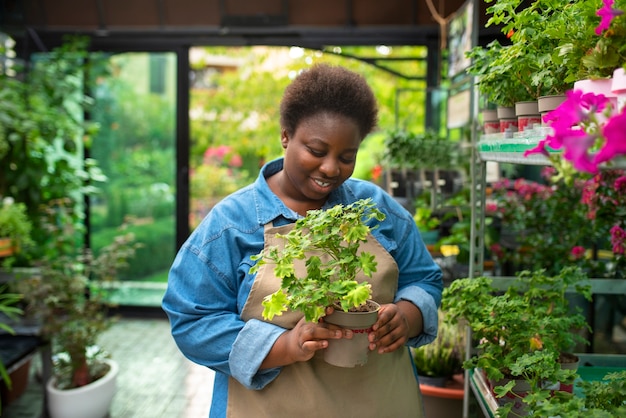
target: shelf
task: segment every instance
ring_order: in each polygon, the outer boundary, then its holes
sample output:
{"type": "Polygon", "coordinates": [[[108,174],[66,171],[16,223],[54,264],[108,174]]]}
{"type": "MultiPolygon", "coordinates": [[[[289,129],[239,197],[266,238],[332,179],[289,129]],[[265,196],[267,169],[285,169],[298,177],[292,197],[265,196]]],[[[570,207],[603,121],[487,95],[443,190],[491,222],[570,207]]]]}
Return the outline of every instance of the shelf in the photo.
{"type": "MultiPolygon", "coordinates": [[[[624,356],[620,355],[602,355],[581,353],[577,353],[581,365],[578,369],[578,376],[577,381],[595,381],[602,380],[607,373],[614,372],[618,372],[626,368],[626,361],[624,356]]],[[[470,388],[474,394],[485,417],[492,418],[497,417],[498,401],[493,394],[487,381],[483,373],[479,370],[469,370],[470,388]]],[[[583,396],[576,385],[573,392],[577,396],[583,396]]]]}
{"type": "MultiPolygon", "coordinates": [[[[583,282],[582,285],[589,283],[591,286],[591,292],[594,294],[607,294],[622,295],[626,294],[626,280],[605,278],[590,278],[588,282],[583,282]]],[[[516,279],[516,277],[508,276],[492,276],[494,288],[495,287],[500,290],[506,290],[516,279]]],[[[571,292],[574,292],[573,288],[571,292]]]]}
{"type": "MultiPolygon", "coordinates": [[[[535,148],[539,142],[552,132],[549,127],[538,127],[524,132],[508,133],[500,133],[481,135],[476,147],[482,161],[488,161],[527,165],[551,165],[550,160],[544,155],[538,153],[524,156],[525,151],[535,148]]],[[[610,162],[600,165],[600,169],[626,169],[626,157],[620,156],[610,162]]],[[[553,154],[558,155],[561,151],[549,150],[553,154]]]]}
{"type": "Polygon", "coordinates": [[[482,161],[490,161],[530,165],[550,165],[550,160],[541,154],[534,154],[527,156],[523,155],[525,151],[535,148],[539,141],[545,138],[552,131],[547,127],[538,127],[523,132],[509,133],[499,133],[482,135],[476,146],[482,161]]]}

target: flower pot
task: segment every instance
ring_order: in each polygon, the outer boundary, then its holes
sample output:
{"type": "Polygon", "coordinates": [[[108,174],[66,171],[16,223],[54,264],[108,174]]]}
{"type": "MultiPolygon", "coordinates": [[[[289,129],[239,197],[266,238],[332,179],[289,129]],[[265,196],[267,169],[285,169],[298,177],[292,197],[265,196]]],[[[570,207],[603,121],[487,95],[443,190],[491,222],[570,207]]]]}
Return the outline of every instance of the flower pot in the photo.
{"type": "Polygon", "coordinates": [[[324,318],[324,322],[349,329],[353,331],[353,339],[348,339],[328,340],[328,346],[324,351],[324,360],[329,364],[340,367],[353,367],[363,365],[367,363],[369,352],[369,345],[368,334],[371,330],[371,326],[376,322],[380,305],[372,301],[367,302],[372,305],[373,310],[366,312],[345,312],[337,309],[331,314],[324,318]]]}
{"type": "Polygon", "coordinates": [[[5,257],[12,256],[15,252],[15,247],[11,238],[5,237],[0,237],[0,257],[5,257]]]}
{"type": "MultiPolygon", "coordinates": [[[[593,93],[597,95],[601,94],[608,98],[612,106],[612,111],[611,115],[617,114],[617,96],[612,91],[612,79],[587,79],[574,82],[574,90],[580,90],[584,93],[593,93]]],[[[597,117],[599,122],[602,123],[606,121],[606,117],[598,112],[597,117]]]]}
{"type": "MultiPolygon", "coordinates": [[[[504,378],[497,381],[490,381],[492,391],[496,387],[505,385],[513,379],[515,383],[511,391],[501,398],[496,398],[499,405],[502,406],[513,403],[512,411],[515,415],[512,416],[524,416],[528,415],[527,405],[521,400],[530,393],[531,388],[530,384],[526,381],[522,379],[516,379],[504,378]]],[[[492,393],[495,397],[495,392],[492,393]]]]}
{"type": "Polygon", "coordinates": [[[427,417],[461,418],[463,415],[464,379],[462,374],[453,376],[453,379],[447,379],[446,384],[442,387],[432,386],[422,381],[422,376],[419,376],[420,382],[420,393],[421,391],[425,415],[427,417]]]}
{"type": "Polygon", "coordinates": [[[109,371],[105,376],[85,386],[73,389],[61,390],[55,387],[55,378],[51,378],[46,385],[47,401],[48,412],[51,418],[103,418],[107,416],[116,390],[116,384],[119,368],[117,362],[110,360],[105,360],[110,367],[109,371]]]}
{"type": "Polygon", "coordinates": [[[565,101],[566,97],[563,93],[563,95],[553,95],[543,96],[539,97],[537,102],[538,106],[538,111],[541,116],[542,124],[544,123],[543,118],[546,114],[555,109],[562,103],[565,101]]]}
{"type": "Polygon", "coordinates": [[[538,108],[538,101],[523,101],[515,103],[515,111],[518,121],[518,131],[522,132],[525,130],[532,129],[535,124],[541,124],[541,119],[540,114],[538,108]]]}
{"type": "Polygon", "coordinates": [[[612,93],[616,95],[617,103],[617,108],[619,112],[626,107],[626,73],[624,68],[619,68],[614,71],[613,76],[611,88],[612,93]]]}
{"type": "Polygon", "coordinates": [[[497,113],[499,120],[499,129],[501,133],[511,134],[518,131],[518,122],[514,107],[505,107],[499,106],[497,109],[497,113]]]}
{"type": "Polygon", "coordinates": [[[484,134],[491,134],[499,132],[499,119],[497,115],[497,110],[493,109],[486,109],[481,112],[484,134]]]}
{"type": "MultiPolygon", "coordinates": [[[[559,360],[562,369],[567,370],[578,370],[580,362],[580,358],[576,355],[572,353],[561,353],[559,360]]],[[[559,382],[559,386],[558,390],[563,391],[573,394],[574,384],[565,384],[559,382]]]]}

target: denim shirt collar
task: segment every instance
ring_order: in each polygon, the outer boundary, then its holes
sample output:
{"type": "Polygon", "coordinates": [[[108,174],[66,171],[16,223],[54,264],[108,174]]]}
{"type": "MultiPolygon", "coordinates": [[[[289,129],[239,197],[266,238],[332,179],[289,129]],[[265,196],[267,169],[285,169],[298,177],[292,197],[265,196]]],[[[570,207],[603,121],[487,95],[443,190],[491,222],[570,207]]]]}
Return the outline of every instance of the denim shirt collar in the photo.
{"type": "MultiPolygon", "coordinates": [[[[277,195],[273,193],[266,180],[283,169],[284,158],[280,157],[267,163],[262,167],[256,180],[253,186],[254,201],[256,209],[259,225],[265,225],[281,217],[294,223],[301,215],[287,207],[277,195]]],[[[338,188],[332,191],[322,209],[327,209],[341,203],[344,204],[355,200],[355,195],[345,183],[338,188]]]]}

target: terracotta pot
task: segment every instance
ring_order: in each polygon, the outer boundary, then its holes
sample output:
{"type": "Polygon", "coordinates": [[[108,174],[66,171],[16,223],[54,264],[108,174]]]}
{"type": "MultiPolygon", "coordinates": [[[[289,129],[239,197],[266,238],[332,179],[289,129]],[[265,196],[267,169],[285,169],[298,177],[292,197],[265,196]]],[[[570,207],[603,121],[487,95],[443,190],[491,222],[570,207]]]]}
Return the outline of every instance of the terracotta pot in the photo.
{"type": "Polygon", "coordinates": [[[0,237],[0,257],[5,257],[12,256],[15,252],[15,246],[14,246],[11,238],[5,237],[0,237]]]}
{"type": "Polygon", "coordinates": [[[347,339],[329,340],[328,346],[324,351],[324,360],[329,364],[340,367],[351,367],[360,366],[366,364],[368,359],[369,349],[368,333],[370,332],[372,325],[376,322],[380,305],[372,301],[367,301],[374,306],[374,310],[367,312],[345,312],[341,310],[336,310],[330,315],[323,318],[325,322],[345,328],[351,329],[354,334],[352,339],[347,339]]]}
{"type": "Polygon", "coordinates": [[[431,386],[423,383],[420,376],[420,390],[422,397],[425,415],[427,417],[461,418],[463,415],[463,402],[464,394],[463,375],[461,374],[448,381],[444,387],[431,386]]]}
{"type": "Polygon", "coordinates": [[[532,129],[535,124],[541,124],[541,119],[540,114],[538,108],[538,101],[523,101],[515,103],[515,109],[516,115],[518,119],[518,131],[521,132],[528,129],[532,129]]]}

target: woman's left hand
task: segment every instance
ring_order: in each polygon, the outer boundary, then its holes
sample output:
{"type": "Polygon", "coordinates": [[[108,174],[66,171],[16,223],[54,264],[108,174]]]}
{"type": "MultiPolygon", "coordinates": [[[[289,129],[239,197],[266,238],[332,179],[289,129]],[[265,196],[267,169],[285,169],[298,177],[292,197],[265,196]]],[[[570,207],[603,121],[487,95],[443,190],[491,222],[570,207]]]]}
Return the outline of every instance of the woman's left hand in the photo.
{"type": "Polygon", "coordinates": [[[423,328],[421,311],[416,306],[409,302],[405,301],[400,301],[396,304],[386,304],[381,306],[376,323],[372,327],[373,331],[369,333],[368,338],[370,343],[368,348],[373,351],[377,349],[379,354],[392,352],[404,346],[410,338],[419,334],[423,328]]]}

